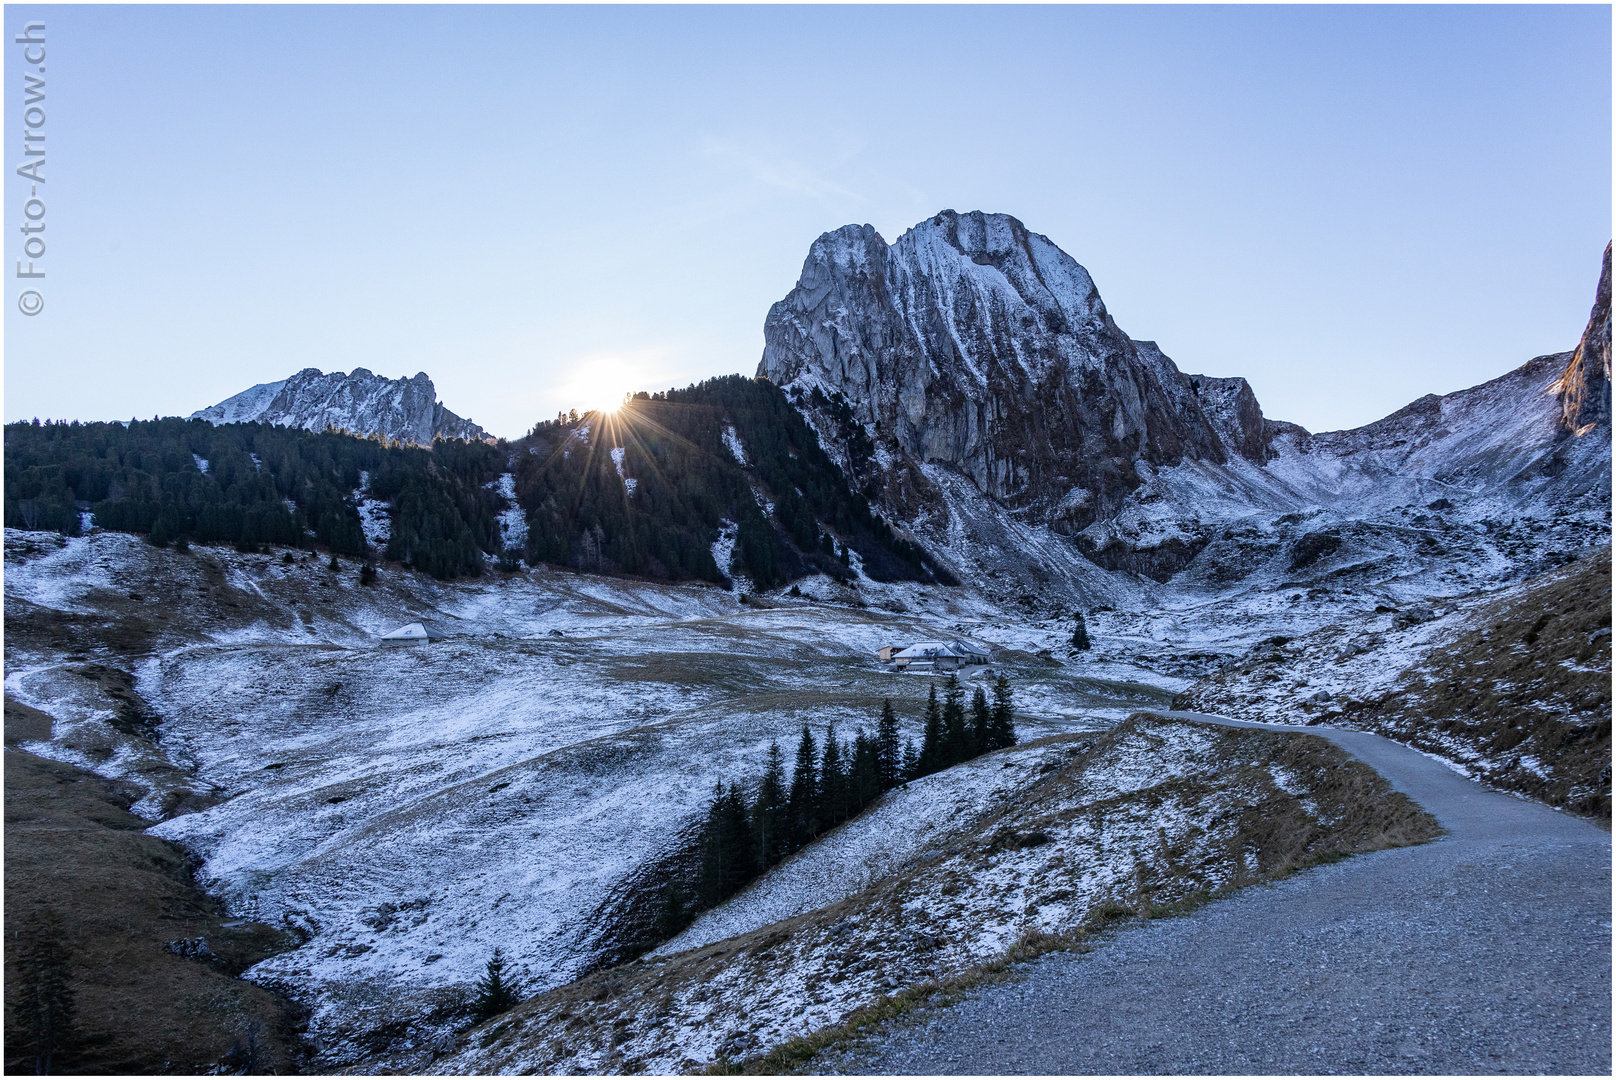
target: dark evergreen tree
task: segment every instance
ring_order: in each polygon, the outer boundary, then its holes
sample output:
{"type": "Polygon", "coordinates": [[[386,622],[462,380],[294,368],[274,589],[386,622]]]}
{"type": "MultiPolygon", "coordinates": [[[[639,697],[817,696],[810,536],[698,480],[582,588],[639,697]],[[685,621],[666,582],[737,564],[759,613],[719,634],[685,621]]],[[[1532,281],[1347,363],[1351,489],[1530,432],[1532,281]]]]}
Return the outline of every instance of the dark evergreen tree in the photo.
{"type": "Polygon", "coordinates": [[[752,809],[752,831],[760,867],[765,869],[778,863],[790,850],[790,832],[788,810],[788,793],[782,752],[777,742],[772,742],[767,755],[765,768],[752,809]]]}
{"type": "Polygon", "coordinates": [[[658,941],[667,941],[687,928],[692,920],[692,916],[685,901],[682,891],[676,882],[669,882],[664,889],[654,932],[658,941]]]}
{"type": "Polygon", "coordinates": [[[1014,746],[1017,741],[1014,726],[1013,706],[1010,685],[1006,677],[1001,675],[995,680],[991,730],[991,749],[1000,749],[1014,746]]]}
{"type": "Polygon", "coordinates": [[[1090,649],[1091,645],[1083,613],[1079,610],[1074,612],[1074,627],[1070,646],[1075,650],[1081,651],[1090,649]]]}
{"type": "Polygon", "coordinates": [[[982,753],[992,748],[992,716],[985,692],[979,685],[974,691],[971,708],[970,727],[972,741],[975,753],[982,753]]]}
{"type": "Polygon", "coordinates": [[[952,672],[945,683],[944,698],[942,713],[944,731],[941,756],[945,767],[970,759],[978,753],[968,730],[963,703],[963,689],[952,672]]]}
{"type": "Polygon", "coordinates": [[[20,963],[16,972],[8,972],[7,982],[14,987],[13,1016],[25,1035],[37,1075],[49,1074],[72,1043],[77,998],[71,984],[72,958],[61,917],[50,908],[32,916],[21,933],[20,963]]]}
{"type": "Polygon", "coordinates": [[[848,776],[843,761],[842,747],[837,740],[833,724],[827,732],[819,774],[820,806],[818,818],[823,829],[833,828],[849,816],[848,776]]]}
{"type": "Polygon", "coordinates": [[[476,983],[473,1012],[478,1022],[485,1021],[510,1009],[520,1001],[520,987],[505,972],[506,961],[501,948],[497,947],[487,964],[485,975],[476,983]]]}
{"type": "Polygon", "coordinates": [[[920,768],[920,756],[912,739],[905,740],[902,758],[901,776],[904,782],[914,779],[921,775],[920,768]]]}
{"type": "Polygon", "coordinates": [[[700,898],[704,907],[715,906],[735,893],[755,876],[757,865],[755,860],[747,805],[739,787],[733,784],[727,789],[717,784],[702,835],[702,859],[700,877],[700,898]]]}
{"type": "Polygon", "coordinates": [[[363,564],[360,574],[360,581],[361,585],[372,585],[376,581],[378,574],[377,570],[374,564],[368,561],[363,564]]]}
{"type": "Polygon", "coordinates": [[[915,775],[923,777],[948,766],[946,740],[947,734],[935,683],[930,686],[926,707],[921,746],[915,775]]]}
{"type": "Polygon", "coordinates": [[[804,725],[795,758],[788,802],[788,815],[790,831],[790,849],[795,850],[810,840],[818,832],[817,806],[819,799],[816,759],[818,750],[808,727],[804,725]]]}
{"type": "Polygon", "coordinates": [[[851,813],[857,814],[877,799],[882,791],[878,746],[875,738],[869,735],[861,728],[858,732],[853,744],[850,774],[851,813]]]}
{"type": "Polygon", "coordinates": [[[884,699],[876,736],[879,787],[881,791],[890,790],[903,780],[903,766],[898,724],[890,699],[884,699]]]}

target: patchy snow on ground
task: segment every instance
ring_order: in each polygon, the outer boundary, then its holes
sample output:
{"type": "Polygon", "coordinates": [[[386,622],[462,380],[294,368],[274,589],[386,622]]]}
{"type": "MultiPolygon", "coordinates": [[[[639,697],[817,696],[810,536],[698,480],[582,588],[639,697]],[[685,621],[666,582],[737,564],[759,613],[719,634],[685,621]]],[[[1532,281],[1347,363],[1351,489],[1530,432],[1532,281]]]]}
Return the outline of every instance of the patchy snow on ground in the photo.
{"type": "MultiPolygon", "coordinates": [[[[307,940],[250,973],[310,1004],[327,1068],[358,1060],[378,1027],[428,1022],[466,991],[497,944],[534,991],[567,983],[619,945],[608,934],[626,883],[675,849],[718,781],[749,781],[773,740],[789,747],[805,723],[851,735],[861,725],[873,730],[883,698],[893,700],[907,736],[918,738],[928,680],[896,677],[873,653],[893,641],[973,634],[955,628],[977,602],[952,589],[912,595],[908,611],[790,598],[750,601],[704,583],[676,586],[547,570],[445,583],[387,566],[372,585],[360,585],[358,561],[330,571],[325,557],[244,555],[229,548],[156,549],[129,535],[106,533],[60,543],[52,535],[7,533],[7,620],[79,611],[139,625],[144,660],[91,644],[84,659],[123,665],[158,725],[156,737],[117,728],[118,704],[44,638],[16,631],[8,639],[7,693],[58,718],[54,741],[30,748],[141,785],[157,831],[201,858],[200,880],[238,915],[286,927],[307,940]],[[423,619],[446,629],[449,638],[423,647],[380,647],[378,635],[423,619]]],[[[1086,679],[1067,666],[1001,663],[1016,690],[1022,738],[1091,730],[1141,703],[1166,704],[1161,691],[1086,679]]]]}
{"type": "MultiPolygon", "coordinates": [[[[1307,787],[1293,774],[1275,775],[1265,748],[1231,764],[1229,730],[1140,719],[1107,734],[1060,736],[983,757],[888,793],[874,811],[807,847],[649,957],[533,1001],[475,1034],[459,1054],[431,1062],[431,1071],[454,1073],[661,1073],[695,1071],[721,1059],[741,1059],[839,1022],[897,988],[944,980],[998,959],[1038,935],[1071,934],[1104,910],[1142,911],[1243,881],[1259,867],[1242,839],[1241,810],[1307,787]]],[[[1296,808],[1302,830],[1313,830],[1312,811],[1296,808]]]]}
{"type": "Polygon", "coordinates": [[[361,523],[366,542],[373,546],[384,547],[390,538],[391,522],[391,508],[388,502],[371,497],[367,492],[369,481],[369,471],[361,471],[359,486],[352,495],[361,523]]]}
{"type": "Polygon", "coordinates": [[[494,489],[506,502],[506,509],[501,511],[498,518],[501,535],[501,544],[505,550],[525,551],[528,532],[527,516],[517,501],[514,474],[508,472],[500,475],[492,485],[494,489]]]}
{"type": "Polygon", "coordinates": [[[1050,754],[1044,745],[995,753],[990,760],[973,762],[908,783],[850,822],[837,829],[724,904],[704,914],[683,933],[658,948],[654,955],[667,956],[745,933],[844,900],[900,869],[962,825],[1022,794],[1039,776],[1050,754]]]}
{"type": "Polygon", "coordinates": [[[723,441],[737,463],[743,467],[748,464],[744,447],[733,424],[726,424],[722,434],[723,441]]]}

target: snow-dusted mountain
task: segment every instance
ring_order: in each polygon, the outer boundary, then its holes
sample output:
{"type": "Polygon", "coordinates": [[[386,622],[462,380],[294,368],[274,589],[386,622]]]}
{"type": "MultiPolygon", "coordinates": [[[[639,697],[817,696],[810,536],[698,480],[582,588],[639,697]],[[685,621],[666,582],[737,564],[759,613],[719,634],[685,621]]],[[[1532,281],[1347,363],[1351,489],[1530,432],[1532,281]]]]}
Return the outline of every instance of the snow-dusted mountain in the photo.
{"type": "Polygon", "coordinates": [[[360,367],[347,374],[307,368],[285,380],[258,385],[191,415],[215,423],[259,422],[318,431],[334,428],[363,436],[378,435],[398,442],[430,445],[436,437],[486,441],[490,436],[480,426],[451,412],[438,402],[432,380],[423,372],[409,379],[387,379],[360,367]]]}
{"type": "Polygon", "coordinates": [[[1190,388],[1161,378],[1173,366],[1153,346],[1135,343],[1114,325],[1088,273],[1055,245],[1006,215],[946,211],[912,228],[890,246],[869,226],[848,226],[822,236],[813,245],[796,288],[770,310],[765,327],[766,346],[758,373],[779,384],[844,396],[858,422],[885,437],[908,459],[945,463],[963,473],[985,494],[1077,530],[1114,511],[1139,482],[1135,463],[1168,464],[1187,458],[1223,462],[1227,451],[1190,388]]]}
{"type": "Polygon", "coordinates": [[[1443,397],[1428,396],[1362,429],[1320,434],[1267,419],[1246,380],[1184,374],[1153,342],[1131,340],[1112,321],[1087,271],[1055,245],[1007,215],[946,211],[915,226],[889,246],[870,226],[845,226],[814,242],[797,285],[768,315],[759,374],[785,387],[854,481],[933,549],[949,554],[963,580],[1010,576],[1031,593],[1054,588],[1094,602],[1119,602],[1124,584],[1072,571],[1069,537],[1093,564],[1166,582],[1236,520],[1321,511],[1352,520],[1442,500],[1472,518],[1561,513],[1574,504],[1609,521],[1609,251],[1589,328],[1576,352],[1541,356],[1497,380],[1443,397]]]}

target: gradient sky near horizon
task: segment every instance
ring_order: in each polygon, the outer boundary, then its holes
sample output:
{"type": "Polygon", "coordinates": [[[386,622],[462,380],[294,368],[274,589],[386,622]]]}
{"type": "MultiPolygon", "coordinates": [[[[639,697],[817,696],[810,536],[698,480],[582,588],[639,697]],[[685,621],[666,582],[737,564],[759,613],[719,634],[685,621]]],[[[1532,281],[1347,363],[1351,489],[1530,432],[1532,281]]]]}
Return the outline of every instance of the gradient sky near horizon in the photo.
{"type": "Polygon", "coordinates": [[[22,55],[13,39],[28,21],[47,23],[46,310],[30,318],[17,312],[23,283],[6,274],[4,416],[91,419],[184,414],[304,367],[431,375],[446,406],[507,437],[567,408],[757,367],[766,310],[792,288],[812,240],[844,223],[872,223],[887,240],[941,209],[1011,212],[1085,265],[1124,332],[1159,343],[1184,371],[1249,378],[1267,415],[1321,431],[1367,423],[1426,393],[1453,391],[1499,375],[1538,354],[1573,348],[1586,322],[1611,221],[1611,12],[1608,6],[549,7],[43,6],[5,6],[6,266],[23,257],[22,55]]]}

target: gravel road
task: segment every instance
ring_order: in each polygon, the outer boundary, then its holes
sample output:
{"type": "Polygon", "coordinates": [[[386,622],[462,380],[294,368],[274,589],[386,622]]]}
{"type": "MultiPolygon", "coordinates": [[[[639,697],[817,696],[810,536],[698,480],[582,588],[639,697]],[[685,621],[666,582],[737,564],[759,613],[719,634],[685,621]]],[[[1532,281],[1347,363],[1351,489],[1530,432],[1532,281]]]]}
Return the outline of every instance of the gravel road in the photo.
{"type": "MultiPolygon", "coordinates": [[[[1371,765],[1436,816],[1450,834],[1429,844],[1359,856],[1215,902],[1188,916],[1124,927],[1087,955],[1051,954],[1021,967],[1024,978],[982,989],[951,1007],[928,1009],[814,1065],[824,1072],[875,1074],[1116,1074],[1611,1073],[1611,835],[1590,823],[1478,786],[1433,759],[1369,733],[1320,728],[1295,729],[1325,736],[1371,765]]],[[[1254,727],[1268,726],[1178,712],[1170,715],[1254,727]]]]}

